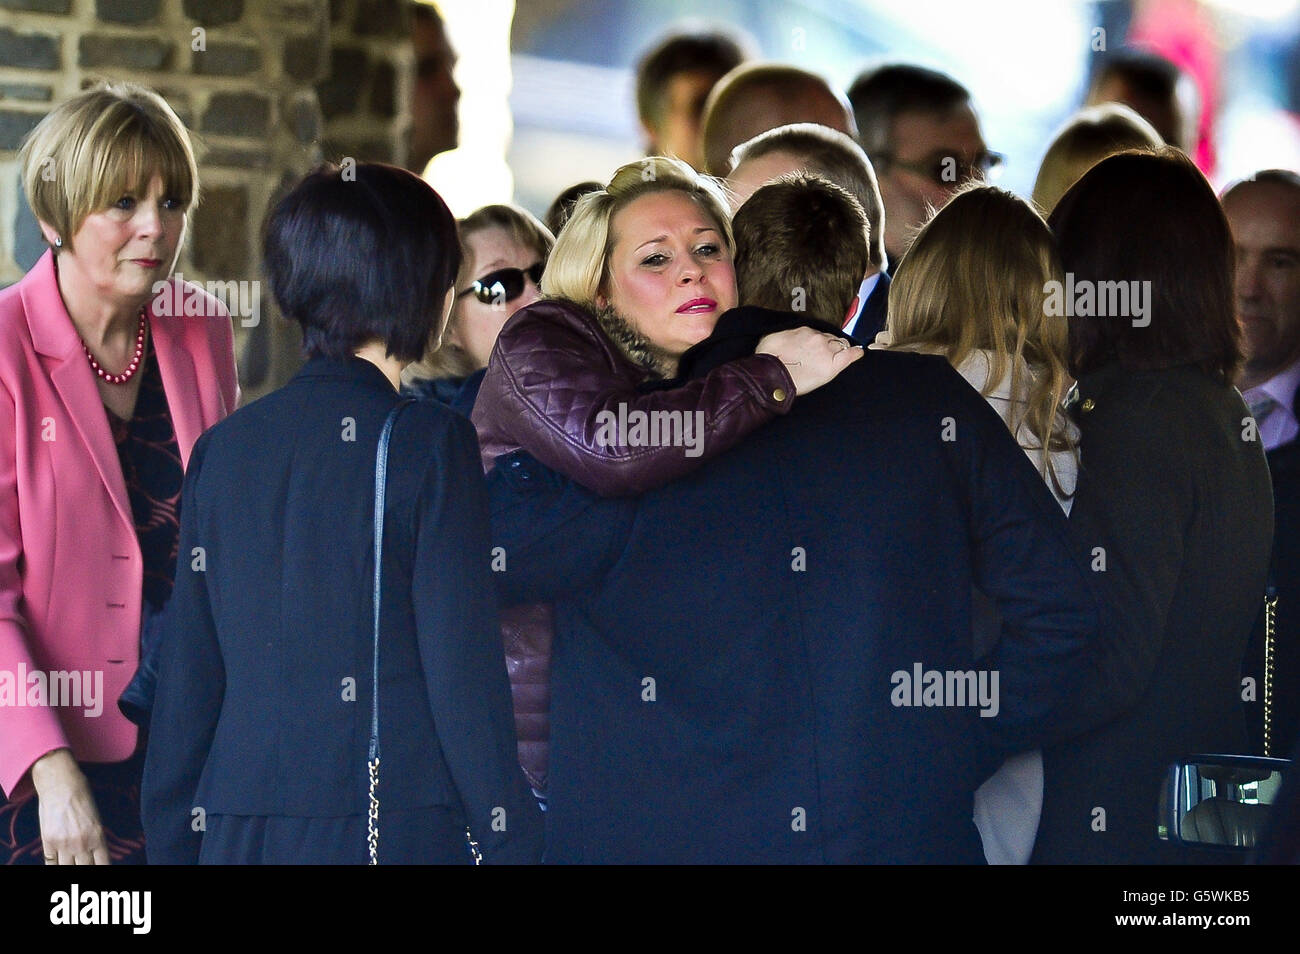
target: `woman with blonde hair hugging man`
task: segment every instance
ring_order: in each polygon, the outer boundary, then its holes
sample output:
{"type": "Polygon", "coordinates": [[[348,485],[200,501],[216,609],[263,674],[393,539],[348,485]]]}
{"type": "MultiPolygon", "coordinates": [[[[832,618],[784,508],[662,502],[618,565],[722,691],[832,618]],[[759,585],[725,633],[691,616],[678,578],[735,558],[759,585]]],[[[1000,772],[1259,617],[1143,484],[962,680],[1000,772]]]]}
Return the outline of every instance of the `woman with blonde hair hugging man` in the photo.
{"type": "Polygon", "coordinates": [[[676,375],[681,354],[710,335],[720,315],[738,305],[734,264],[734,242],[726,200],[718,185],[675,158],[650,157],[618,168],[606,188],[581,197],[556,243],[541,281],[545,297],[514,314],[498,336],[473,414],[488,471],[497,457],[523,448],[542,463],[604,496],[636,495],[686,475],[789,407],[792,400],[825,384],[857,357],[835,335],[797,328],[763,337],[754,355],[726,364],[700,380],[664,388],[676,375]],[[608,439],[601,412],[616,413],[621,405],[640,412],[701,412],[708,448],[701,454],[683,454],[681,447],[647,445],[634,440],[608,439]]]}
{"type": "MultiPolygon", "coordinates": [[[[1077,475],[1077,430],[1061,406],[1071,382],[1066,366],[1067,319],[1045,314],[1045,284],[1063,280],[1062,268],[1048,227],[1029,204],[1008,192],[985,185],[973,185],[960,192],[925,225],[899,266],[891,289],[887,325],[872,347],[942,354],[999,413],[1068,516],[1077,475]]],[[[989,863],[1026,864],[1032,851],[1042,805],[1043,777],[1040,751],[1014,755],[976,792],[975,815],[989,863]]],[[[981,650],[997,637],[997,621],[981,611],[982,597],[977,592],[974,619],[977,645],[981,650]]]]}
{"type": "MultiPolygon", "coordinates": [[[[837,336],[803,327],[764,335],[753,354],[731,361],[692,381],[674,382],[683,353],[710,335],[721,314],[738,306],[733,237],[726,200],[718,185],[675,158],[651,157],[619,167],[605,188],[581,197],[551,252],[541,283],[546,296],[513,314],[498,335],[472,415],[479,437],[485,471],[494,469],[499,458],[525,451],[550,468],[603,496],[634,496],[688,475],[833,378],[863,353],[837,336]],[[662,422],[662,429],[638,426],[636,420],[662,422]]],[[[506,607],[503,620],[523,768],[538,795],[545,790],[548,771],[550,613],[544,606],[506,607]]]]}

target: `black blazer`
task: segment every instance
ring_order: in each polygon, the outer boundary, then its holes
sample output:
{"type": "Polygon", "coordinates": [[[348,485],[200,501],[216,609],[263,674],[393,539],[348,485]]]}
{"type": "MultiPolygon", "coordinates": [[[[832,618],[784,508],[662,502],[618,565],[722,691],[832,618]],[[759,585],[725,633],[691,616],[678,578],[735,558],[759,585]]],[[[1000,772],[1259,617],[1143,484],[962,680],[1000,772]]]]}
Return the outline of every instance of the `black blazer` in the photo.
{"type": "MultiPolygon", "coordinates": [[[[509,600],[557,597],[553,668],[547,859],[572,862],[983,862],[972,814],[972,794],[995,763],[986,735],[1009,750],[1038,744],[1070,706],[1068,688],[1098,621],[1085,568],[1074,559],[1063,514],[997,414],[941,357],[871,351],[824,388],[796,400],[792,410],[685,479],[633,501],[598,500],[518,454],[505,457],[493,471],[494,541],[510,553],[509,570],[494,577],[509,600]],[[981,718],[978,708],[895,705],[894,673],[923,670],[999,671],[998,714],[981,718]],[[973,581],[999,600],[1007,628],[991,659],[976,666],[972,644],[970,595],[973,581]]],[[[704,349],[722,348],[801,322],[800,317],[740,308],[724,316],[704,349]]],[[[706,373],[712,361],[697,352],[690,374],[706,373]]]]}
{"type": "Polygon", "coordinates": [[[1193,367],[1131,373],[1112,365],[1080,379],[1076,418],[1081,430],[1081,466],[1070,521],[1082,559],[1090,561],[1110,615],[1106,625],[1121,637],[1117,650],[1088,672],[1076,713],[1080,736],[1044,750],[1044,802],[1034,860],[1052,863],[1155,863],[1187,860],[1156,836],[1157,798],[1168,764],[1194,753],[1240,753],[1247,751],[1240,682],[1242,653],[1264,591],[1273,525],[1269,475],[1261,445],[1244,422],[1249,413],[1236,388],[1214,382],[1193,367]]]}
{"type": "MultiPolygon", "coordinates": [[[[195,806],[207,815],[318,818],[362,815],[367,807],[366,755],[371,703],[374,461],[379,431],[399,395],[374,364],[353,358],[311,360],[285,387],[235,413],[197,441],[184,486],[178,577],[167,615],[161,668],[143,789],[143,811],[151,862],[192,862],[198,858],[201,837],[191,826],[195,806]]],[[[469,826],[488,860],[533,861],[540,855],[540,817],[517,764],[511,704],[488,567],[488,519],[476,441],[469,421],[434,401],[418,401],[403,410],[391,437],[385,525],[380,698],[380,855],[422,856],[383,841],[385,813],[425,811],[448,818],[447,835],[456,845],[429,845],[423,857],[465,858],[464,827],[469,826]]],[[[312,861],[309,843],[296,860],[312,861]]]]}

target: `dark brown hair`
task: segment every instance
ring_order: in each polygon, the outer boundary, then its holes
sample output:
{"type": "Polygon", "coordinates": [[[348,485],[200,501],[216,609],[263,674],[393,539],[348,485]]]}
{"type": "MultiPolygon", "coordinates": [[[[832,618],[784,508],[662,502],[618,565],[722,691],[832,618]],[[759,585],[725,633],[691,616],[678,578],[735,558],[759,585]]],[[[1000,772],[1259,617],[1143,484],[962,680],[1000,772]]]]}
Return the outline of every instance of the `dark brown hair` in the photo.
{"type": "Polygon", "coordinates": [[[846,190],[816,175],[790,174],[758,189],[733,217],[732,225],[736,240],[735,266],[740,303],[784,311],[800,310],[840,327],[869,263],[864,212],[857,200],[846,190]]]}
{"type": "Polygon", "coordinates": [[[1058,240],[1064,270],[1076,282],[1150,281],[1149,324],[1140,327],[1120,317],[1070,317],[1070,368],[1077,377],[1115,361],[1130,371],[1194,365],[1216,381],[1231,382],[1241,362],[1240,330],[1235,317],[1233,293],[1234,271],[1233,245],[1228,223],[1210,184],[1187,156],[1172,147],[1155,152],[1123,152],[1102,160],[1084,175],[1061,199],[1048,221],[1058,240]]]}
{"type": "Polygon", "coordinates": [[[970,103],[970,94],[960,83],[940,71],[908,63],[887,63],[864,70],[855,80],[848,91],[859,132],[859,140],[869,157],[887,153],[893,149],[892,134],[893,121],[899,116],[910,112],[944,114],[970,103]]]}
{"type": "Polygon", "coordinates": [[[419,176],[394,166],[360,162],[351,168],[325,164],[310,173],[276,204],[265,222],[263,248],[264,270],[281,313],[302,325],[304,354],[341,359],[374,338],[384,342],[387,354],[408,362],[419,360],[444,322],[444,301],[462,261],[455,220],[440,196],[419,176]]]}
{"type": "Polygon", "coordinates": [[[554,237],[558,235],[572,214],[578,200],[586,194],[603,190],[603,183],[592,180],[578,183],[565,189],[553,200],[544,217],[544,223],[554,237]]]}
{"type": "Polygon", "coordinates": [[[663,119],[665,107],[665,93],[670,80],[679,73],[690,71],[711,71],[719,78],[745,61],[746,55],[742,40],[718,30],[693,33],[674,32],[664,37],[643,55],[636,68],[636,95],[639,118],[649,126],[657,126],[663,119]]]}

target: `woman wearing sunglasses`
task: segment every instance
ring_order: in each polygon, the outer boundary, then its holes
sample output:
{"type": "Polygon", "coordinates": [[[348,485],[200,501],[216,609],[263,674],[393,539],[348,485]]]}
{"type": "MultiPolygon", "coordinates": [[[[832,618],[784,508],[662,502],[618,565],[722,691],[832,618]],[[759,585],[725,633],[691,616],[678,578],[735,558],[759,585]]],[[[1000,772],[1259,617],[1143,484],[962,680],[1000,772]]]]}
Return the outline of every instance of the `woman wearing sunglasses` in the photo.
{"type": "Polygon", "coordinates": [[[519,309],[540,298],[540,278],[555,240],[550,231],[527,211],[511,205],[498,204],[482,207],[457,223],[464,256],[457,280],[454,304],[441,347],[424,362],[412,369],[406,390],[413,395],[436,398],[467,417],[472,409],[491,353],[502,326],[519,309]]]}

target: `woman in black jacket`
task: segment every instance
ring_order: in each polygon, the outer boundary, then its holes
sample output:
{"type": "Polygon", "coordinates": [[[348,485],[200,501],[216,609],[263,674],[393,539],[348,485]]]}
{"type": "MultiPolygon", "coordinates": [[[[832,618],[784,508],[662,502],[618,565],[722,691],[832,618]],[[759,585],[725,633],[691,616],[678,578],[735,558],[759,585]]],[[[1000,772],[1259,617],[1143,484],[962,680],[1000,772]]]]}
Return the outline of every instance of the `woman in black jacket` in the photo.
{"type": "Polygon", "coordinates": [[[1081,466],[1070,522],[1110,613],[1111,634],[1096,668],[1086,672],[1074,737],[1044,750],[1045,801],[1033,860],[1046,863],[1169,863],[1186,859],[1157,837],[1157,799],[1167,765],[1195,752],[1245,752],[1240,664],[1264,590],[1272,533],[1271,484],[1256,426],[1232,380],[1242,357],[1233,306],[1233,246],[1226,220],[1210,185],[1182,152],[1121,153],[1101,161],[1067,192],[1051,216],[1067,276],[1064,286],[1045,288],[1045,307],[1069,315],[1072,370],[1079,382],[1073,410],[1081,430],[1081,466]]]}
{"type": "MultiPolygon", "coordinates": [[[[402,367],[419,357],[444,326],[460,256],[454,221],[441,199],[420,178],[394,167],[361,164],[353,169],[324,168],[308,176],[269,216],[265,239],[266,270],[280,309],[302,325],[308,362],[290,384],[233,415],[197,442],[183,493],[180,570],[167,620],[142,799],[151,861],[166,863],[363,863],[367,860],[368,754],[372,694],[373,530],[376,449],[382,426],[396,404],[402,367]]],[[[511,706],[488,567],[488,516],[474,432],[467,419],[432,401],[406,405],[392,430],[386,487],[379,662],[378,860],[388,863],[468,863],[467,828],[488,861],[536,861],[540,853],[540,818],[516,762],[511,706]]]]}

